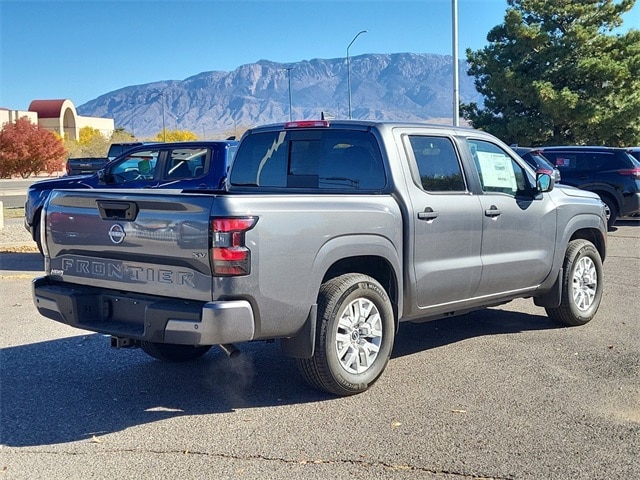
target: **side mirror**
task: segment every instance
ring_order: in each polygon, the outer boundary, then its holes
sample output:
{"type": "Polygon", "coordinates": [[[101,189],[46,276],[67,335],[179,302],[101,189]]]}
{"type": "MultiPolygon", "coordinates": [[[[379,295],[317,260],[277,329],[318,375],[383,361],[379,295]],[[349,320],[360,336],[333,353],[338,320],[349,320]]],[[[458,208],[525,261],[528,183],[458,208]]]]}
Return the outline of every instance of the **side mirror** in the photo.
{"type": "Polygon", "coordinates": [[[100,169],[97,171],[97,175],[99,183],[106,183],[105,178],[105,171],[104,169],[100,169]]]}
{"type": "Polygon", "coordinates": [[[554,186],[554,179],[549,174],[545,173],[538,173],[536,176],[536,185],[538,192],[542,193],[551,191],[554,186]]]}

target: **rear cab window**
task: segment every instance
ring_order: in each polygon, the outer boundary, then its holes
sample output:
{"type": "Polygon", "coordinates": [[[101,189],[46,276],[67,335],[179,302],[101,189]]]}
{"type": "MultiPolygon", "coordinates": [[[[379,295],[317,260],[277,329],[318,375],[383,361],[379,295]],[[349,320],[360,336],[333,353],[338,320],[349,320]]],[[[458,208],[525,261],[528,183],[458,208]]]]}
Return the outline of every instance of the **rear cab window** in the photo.
{"type": "Polygon", "coordinates": [[[418,185],[428,192],[465,192],[467,188],[460,163],[452,142],[449,138],[427,135],[408,135],[409,145],[415,159],[419,177],[418,185]]]}
{"type": "Polygon", "coordinates": [[[385,187],[386,179],[382,157],[375,137],[370,132],[321,129],[292,130],[259,132],[250,135],[243,140],[234,160],[229,183],[235,187],[297,188],[323,190],[379,190],[385,187]]]}

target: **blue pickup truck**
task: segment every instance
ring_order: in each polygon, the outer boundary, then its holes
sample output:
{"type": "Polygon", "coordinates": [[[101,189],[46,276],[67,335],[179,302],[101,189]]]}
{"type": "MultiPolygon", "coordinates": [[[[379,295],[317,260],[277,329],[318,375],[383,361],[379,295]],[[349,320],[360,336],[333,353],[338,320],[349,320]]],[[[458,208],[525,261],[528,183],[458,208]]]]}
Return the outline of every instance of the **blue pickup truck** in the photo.
{"type": "Polygon", "coordinates": [[[197,141],[166,143],[142,144],[127,151],[122,155],[109,162],[105,167],[90,175],[80,175],[36,182],[29,187],[25,205],[25,227],[31,234],[38,247],[42,251],[40,237],[40,220],[42,208],[51,191],[57,189],[136,188],[202,189],[217,190],[222,187],[226,178],[228,168],[235,154],[239,142],[228,140],[223,141],[197,141]]]}

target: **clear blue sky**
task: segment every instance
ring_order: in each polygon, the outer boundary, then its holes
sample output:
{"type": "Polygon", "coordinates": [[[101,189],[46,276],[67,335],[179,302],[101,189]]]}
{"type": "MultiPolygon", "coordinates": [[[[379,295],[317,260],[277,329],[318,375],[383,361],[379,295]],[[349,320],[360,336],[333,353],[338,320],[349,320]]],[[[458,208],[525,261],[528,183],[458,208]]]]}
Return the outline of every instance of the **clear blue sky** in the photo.
{"type": "MultiPolygon", "coordinates": [[[[33,99],[69,98],[78,106],[101,95],[123,87],[165,80],[181,80],[204,71],[232,71],[242,65],[263,59],[286,63],[318,58],[327,59],[345,57],[347,45],[360,30],[369,30],[355,41],[349,51],[351,57],[367,53],[433,53],[451,55],[452,0],[249,0],[139,0],[135,1],[115,0],[0,0],[0,107],[25,111],[33,99]]],[[[459,55],[462,60],[466,48],[481,49],[486,43],[486,35],[492,27],[503,22],[507,0],[458,0],[459,24],[459,55]]],[[[640,3],[625,18],[625,27],[640,27],[640,3]]]]}

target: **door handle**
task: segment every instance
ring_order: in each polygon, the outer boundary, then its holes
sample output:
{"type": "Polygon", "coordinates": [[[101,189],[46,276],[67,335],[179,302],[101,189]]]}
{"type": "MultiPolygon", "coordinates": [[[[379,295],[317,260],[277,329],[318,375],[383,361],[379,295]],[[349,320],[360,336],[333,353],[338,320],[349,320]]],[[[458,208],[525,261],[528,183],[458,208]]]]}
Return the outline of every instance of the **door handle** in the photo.
{"type": "Polygon", "coordinates": [[[431,207],[426,207],[424,211],[422,212],[418,212],[418,219],[422,220],[426,220],[428,221],[433,220],[438,217],[439,213],[434,211],[431,207]]]}
{"type": "Polygon", "coordinates": [[[494,205],[493,204],[490,208],[485,210],[485,216],[492,217],[496,217],[500,216],[502,212],[494,205]]]}

